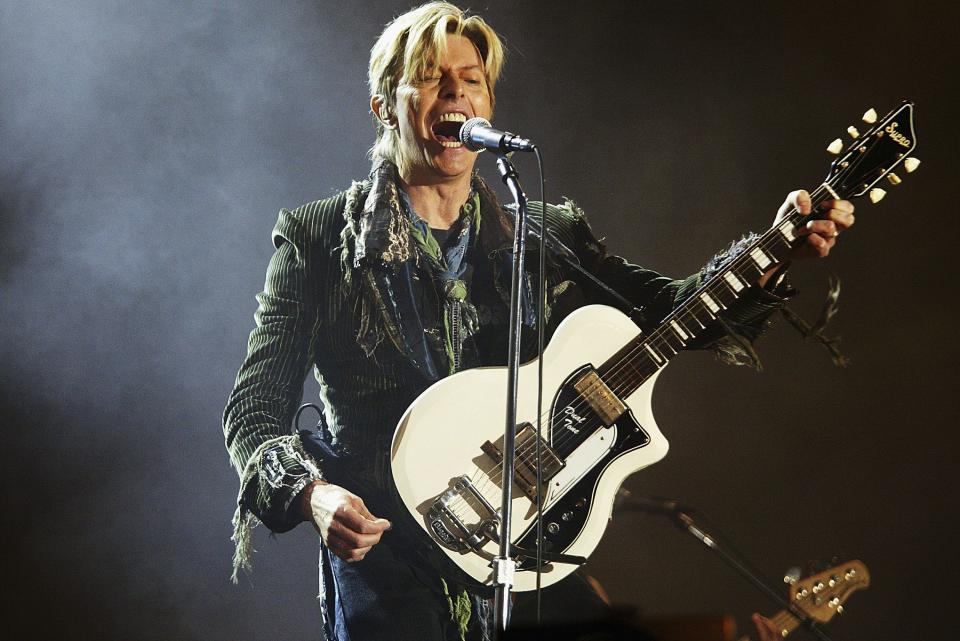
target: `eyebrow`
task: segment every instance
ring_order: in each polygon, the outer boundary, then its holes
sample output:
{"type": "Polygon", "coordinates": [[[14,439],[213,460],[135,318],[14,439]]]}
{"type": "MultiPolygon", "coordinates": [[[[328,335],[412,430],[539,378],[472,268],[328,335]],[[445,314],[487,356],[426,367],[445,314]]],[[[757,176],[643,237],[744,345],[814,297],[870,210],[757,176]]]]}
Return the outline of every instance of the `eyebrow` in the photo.
{"type": "Polygon", "coordinates": [[[461,72],[466,71],[483,71],[482,65],[477,65],[475,64],[473,65],[458,67],[453,68],[452,70],[461,72]]]}

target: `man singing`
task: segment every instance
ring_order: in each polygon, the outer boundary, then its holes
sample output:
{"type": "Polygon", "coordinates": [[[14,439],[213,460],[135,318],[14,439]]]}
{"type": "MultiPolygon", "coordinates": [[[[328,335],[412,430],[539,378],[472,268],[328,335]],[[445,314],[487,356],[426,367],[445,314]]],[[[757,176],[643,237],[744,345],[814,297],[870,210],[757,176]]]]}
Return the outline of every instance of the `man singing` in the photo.
{"type": "MultiPolygon", "coordinates": [[[[308,520],[321,536],[324,634],[338,641],[431,641],[478,638],[490,633],[487,595],[424,560],[425,553],[397,508],[389,470],[389,446],[398,419],[417,395],[438,379],[465,368],[505,364],[513,223],[490,189],[473,172],[476,156],[458,141],[459,125],[473,117],[491,118],[504,54],[501,40],[485,21],[439,1],[412,10],[391,21],[372,48],[369,67],[370,107],[377,126],[370,177],[336,196],[281,212],[272,236],[277,250],[270,262],[244,361],[224,414],[225,442],[242,481],[234,532],[237,543],[236,570],[249,564],[251,526],[258,520],[277,533],[308,520]],[[290,427],[310,367],[319,382],[338,469],[350,469],[352,482],[339,477],[330,463],[310,454],[290,427]]],[[[578,208],[569,202],[553,207],[531,202],[531,216],[544,220],[587,269],[641,308],[647,323],[656,324],[747,243],[743,240],[692,276],[675,281],[606,253],[578,208]]],[[[611,302],[587,280],[550,257],[544,290],[531,278],[523,298],[524,358],[534,355],[537,299],[545,297],[548,335],[569,311],[591,302],[611,302]]],[[[700,336],[696,346],[729,351],[757,337],[767,317],[782,304],[781,265],[774,265],[724,314],[725,328],[716,323],[700,336]]],[[[827,256],[840,231],[854,224],[851,203],[828,200],[821,219],[811,221],[792,257],[827,256]]],[[[810,197],[795,191],[780,210],[780,216],[795,206],[808,214],[810,197]]]]}

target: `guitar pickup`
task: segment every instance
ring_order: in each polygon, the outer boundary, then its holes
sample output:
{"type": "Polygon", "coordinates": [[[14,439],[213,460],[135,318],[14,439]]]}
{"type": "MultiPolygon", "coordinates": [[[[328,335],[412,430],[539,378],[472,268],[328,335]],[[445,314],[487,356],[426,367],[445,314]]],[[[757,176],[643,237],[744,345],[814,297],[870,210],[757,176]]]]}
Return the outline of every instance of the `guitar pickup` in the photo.
{"type": "Polygon", "coordinates": [[[591,369],[574,383],[574,387],[581,397],[599,417],[605,426],[609,427],[626,412],[626,406],[606,384],[595,370],[591,369]]]}
{"type": "MultiPolygon", "coordinates": [[[[514,467],[515,473],[514,480],[517,485],[531,501],[536,502],[537,492],[537,435],[533,426],[529,423],[522,423],[515,437],[515,461],[514,467]]],[[[556,475],[566,465],[541,437],[540,446],[542,465],[541,480],[544,484],[556,475]]],[[[503,463],[502,438],[495,444],[487,440],[480,449],[498,464],[503,463]]]]}

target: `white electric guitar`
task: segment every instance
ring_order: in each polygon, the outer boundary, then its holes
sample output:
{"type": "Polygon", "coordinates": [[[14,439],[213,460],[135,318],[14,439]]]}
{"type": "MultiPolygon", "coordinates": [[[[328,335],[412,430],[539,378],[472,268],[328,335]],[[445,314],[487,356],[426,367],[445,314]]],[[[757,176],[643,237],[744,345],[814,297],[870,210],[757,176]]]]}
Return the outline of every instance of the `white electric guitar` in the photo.
{"type": "MultiPolygon", "coordinates": [[[[533,590],[536,579],[536,499],[540,495],[544,512],[542,586],[550,585],[573,571],[596,548],[607,525],[617,489],[629,475],[664,458],[669,444],[660,432],[650,409],[654,382],[666,364],[770,267],[786,258],[807,218],[795,211],[764,234],[646,335],[624,314],[606,306],[593,305],[575,311],[560,324],[544,354],[544,406],[540,487],[536,481],[537,361],[521,366],[517,412],[515,479],[510,540],[518,562],[514,590],[533,590]]],[[[438,381],[419,396],[403,415],[393,439],[391,455],[393,479],[407,510],[441,551],[471,579],[488,586],[492,581],[492,560],[499,552],[503,424],[505,414],[506,368],[471,369],[438,381]]],[[[885,194],[876,184],[885,176],[892,185],[901,181],[891,170],[901,165],[910,173],[920,161],[907,156],[916,147],[912,103],[906,103],[879,120],[872,108],[863,118],[870,128],[862,134],[849,127],[853,141],[845,152],[838,138],[828,149],[837,155],[823,184],[811,192],[815,213],[820,202],[834,198],[855,198],[868,194],[875,203],[885,194]]]]}

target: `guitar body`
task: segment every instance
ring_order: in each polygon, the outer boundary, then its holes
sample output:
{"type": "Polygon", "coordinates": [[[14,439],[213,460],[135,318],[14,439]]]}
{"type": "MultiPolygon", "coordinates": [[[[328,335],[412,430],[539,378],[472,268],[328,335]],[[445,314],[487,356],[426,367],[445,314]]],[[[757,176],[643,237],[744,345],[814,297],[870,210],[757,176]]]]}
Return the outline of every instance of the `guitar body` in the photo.
{"type": "MultiPolygon", "coordinates": [[[[669,445],[658,429],[651,412],[651,396],[655,375],[623,402],[631,409],[609,426],[601,425],[572,386],[578,374],[603,364],[640,332],[627,316],[612,308],[595,304],[576,311],[562,322],[544,353],[544,440],[555,449],[566,451],[562,469],[551,478],[543,494],[545,551],[587,557],[596,548],[609,521],[616,492],[627,476],[664,458],[669,445]],[[595,424],[592,430],[581,426],[595,424]]],[[[440,380],[423,393],[405,413],[396,429],[391,452],[392,471],[397,490],[413,518],[455,565],[479,583],[490,585],[492,578],[491,560],[498,554],[499,544],[489,538],[470,550],[456,550],[444,543],[452,529],[431,516],[431,509],[446,491],[451,493],[453,509],[464,524],[472,528],[486,516],[482,500],[498,511],[501,505],[501,465],[481,449],[484,442],[496,443],[502,439],[506,411],[507,369],[501,366],[468,370],[440,380]],[[472,490],[457,492],[454,488],[464,474],[471,480],[472,490]]],[[[514,483],[511,542],[530,553],[519,561],[514,588],[521,591],[535,588],[536,502],[514,483]]],[[[519,377],[518,425],[537,423],[537,360],[522,365],[519,377]]],[[[542,586],[550,585],[573,571],[577,564],[556,562],[543,565],[542,586]]],[[[518,454],[533,449],[518,441],[518,454]]]]}

